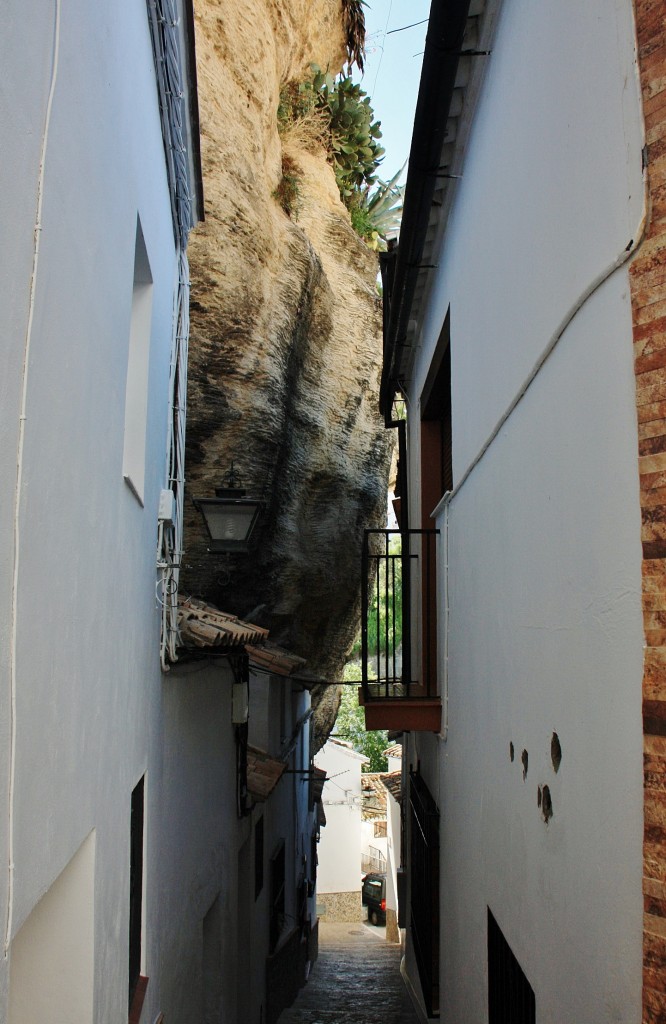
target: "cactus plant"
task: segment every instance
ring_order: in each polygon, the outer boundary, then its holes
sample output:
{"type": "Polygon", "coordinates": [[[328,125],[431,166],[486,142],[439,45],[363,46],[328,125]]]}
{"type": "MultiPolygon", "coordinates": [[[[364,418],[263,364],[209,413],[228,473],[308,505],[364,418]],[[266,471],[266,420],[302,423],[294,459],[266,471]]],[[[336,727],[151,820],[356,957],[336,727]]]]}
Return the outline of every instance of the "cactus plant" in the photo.
{"type": "Polygon", "coordinates": [[[341,76],[335,82],[330,74],[313,65],[314,78],[311,86],[317,97],[317,107],[327,112],[330,120],[330,147],[337,182],[343,201],[348,202],[356,190],[374,183],[376,170],[383,158],[384,151],[379,142],[381,135],[380,122],[375,120],[369,96],[348,76],[341,76]]]}

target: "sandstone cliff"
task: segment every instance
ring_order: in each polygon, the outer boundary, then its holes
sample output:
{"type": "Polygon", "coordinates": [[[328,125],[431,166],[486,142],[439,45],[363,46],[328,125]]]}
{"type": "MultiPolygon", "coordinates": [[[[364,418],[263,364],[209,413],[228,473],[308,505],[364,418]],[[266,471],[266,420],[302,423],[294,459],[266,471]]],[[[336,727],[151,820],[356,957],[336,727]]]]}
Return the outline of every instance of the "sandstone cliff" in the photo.
{"type": "MultiPolygon", "coordinates": [[[[192,294],[188,418],[186,529],[182,589],[270,628],[272,639],[307,659],[309,670],[336,681],[357,628],[360,593],[360,547],[363,527],[384,524],[391,441],[376,412],[381,351],[381,310],[375,287],[377,258],[353,232],[324,151],[283,142],[278,132],[277,111],[281,86],[307,77],[311,61],[337,72],[345,58],[341,0],[196,0],[195,14],[206,219],[190,239],[192,294]],[[191,498],[213,494],[233,458],[248,492],[265,498],[265,511],[250,555],[227,557],[208,554],[205,531],[191,498]],[[289,218],[274,197],[285,154],[296,169],[300,195],[296,212],[289,218]]],[[[321,742],[332,724],[339,698],[337,690],[326,687],[313,695],[318,704],[317,733],[321,742]]]]}

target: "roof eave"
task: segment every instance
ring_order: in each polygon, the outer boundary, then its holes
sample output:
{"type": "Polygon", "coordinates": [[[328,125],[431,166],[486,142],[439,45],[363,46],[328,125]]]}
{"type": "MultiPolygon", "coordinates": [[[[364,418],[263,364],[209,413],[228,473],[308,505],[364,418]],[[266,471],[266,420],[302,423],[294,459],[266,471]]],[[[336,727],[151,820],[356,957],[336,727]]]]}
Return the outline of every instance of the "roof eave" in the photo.
{"type": "Polygon", "coordinates": [[[413,297],[421,267],[432,202],[437,184],[440,159],[447,132],[447,123],[452,101],[471,0],[433,0],[431,8],[411,146],[401,230],[384,347],[384,359],[380,389],[380,408],[387,424],[391,421],[391,406],[398,382],[398,356],[406,341],[413,297]]]}

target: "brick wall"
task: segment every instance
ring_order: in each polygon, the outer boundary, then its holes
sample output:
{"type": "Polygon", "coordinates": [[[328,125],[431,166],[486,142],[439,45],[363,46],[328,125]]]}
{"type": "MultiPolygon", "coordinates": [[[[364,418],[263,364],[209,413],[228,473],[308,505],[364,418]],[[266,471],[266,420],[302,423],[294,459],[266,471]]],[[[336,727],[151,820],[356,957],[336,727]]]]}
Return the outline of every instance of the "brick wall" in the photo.
{"type": "Polygon", "coordinates": [[[639,56],[646,134],[650,204],[650,218],[646,237],[630,269],[639,434],[639,463],[642,513],[644,622],[646,645],[643,686],[644,752],[644,941],[643,1024],[666,1020],[666,10],[663,0],[635,0],[639,56]]]}

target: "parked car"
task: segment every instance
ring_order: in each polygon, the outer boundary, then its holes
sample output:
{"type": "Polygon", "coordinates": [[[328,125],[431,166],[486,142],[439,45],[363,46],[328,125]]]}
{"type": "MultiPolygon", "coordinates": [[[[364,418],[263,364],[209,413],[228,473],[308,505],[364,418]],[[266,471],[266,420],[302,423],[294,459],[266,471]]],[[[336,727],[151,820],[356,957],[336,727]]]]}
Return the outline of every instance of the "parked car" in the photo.
{"type": "Polygon", "coordinates": [[[376,873],[372,872],[365,875],[362,880],[362,904],[368,908],[368,919],[373,925],[386,924],[386,873],[376,873]]]}

